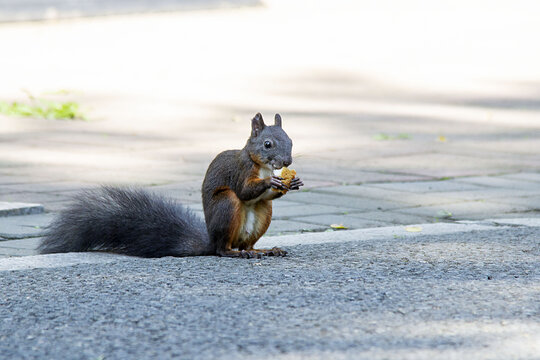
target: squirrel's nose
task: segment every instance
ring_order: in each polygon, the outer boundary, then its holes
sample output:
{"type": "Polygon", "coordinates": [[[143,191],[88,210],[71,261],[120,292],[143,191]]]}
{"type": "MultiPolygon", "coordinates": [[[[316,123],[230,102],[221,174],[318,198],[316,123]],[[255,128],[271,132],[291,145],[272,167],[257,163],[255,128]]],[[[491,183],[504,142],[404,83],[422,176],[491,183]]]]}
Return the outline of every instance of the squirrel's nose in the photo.
{"type": "Polygon", "coordinates": [[[283,164],[286,168],[287,167],[290,165],[291,165],[292,161],[292,158],[290,158],[286,160],[283,162],[283,164]]]}

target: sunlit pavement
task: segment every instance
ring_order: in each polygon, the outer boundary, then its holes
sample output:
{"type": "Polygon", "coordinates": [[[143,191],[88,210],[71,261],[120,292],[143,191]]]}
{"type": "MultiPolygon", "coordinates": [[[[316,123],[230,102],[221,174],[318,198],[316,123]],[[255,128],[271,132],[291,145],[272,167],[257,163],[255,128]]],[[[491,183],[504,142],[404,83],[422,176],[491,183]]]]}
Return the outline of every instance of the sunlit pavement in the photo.
{"type": "MultiPolygon", "coordinates": [[[[0,116],[0,201],[44,204],[46,212],[58,212],[78,189],[102,183],[135,183],[172,196],[200,211],[200,185],[208,164],[218,151],[241,147],[249,134],[249,118],[260,110],[270,123],[275,112],[281,112],[286,130],[294,140],[294,167],[305,181],[307,192],[288,195],[275,203],[274,221],[268,235],[309,231],[324,231],[337,224],[351,229],[392,225],[515,216],[537,217],[540,192],[539,121],[540,48],[532,45],[540,28],[532,10],[540,7],[533,2],[455,2],[445,5],[417,1],[380,4],[364,2],[295,2],[267,1],[264,5],[236,9],[109,17],[0,25],[0,39],[4,50],[0,62],[0,99],[29,102],[27,92],[39,99],[79,102],[88,121],[64,121],[0,116]]],[[[22,224],[3,231],[4,240],[24,238],[30,226],[26,217],[22,224]]],[[[42,227],[50,217],[35,215],[33,226],[42,227]]]]}

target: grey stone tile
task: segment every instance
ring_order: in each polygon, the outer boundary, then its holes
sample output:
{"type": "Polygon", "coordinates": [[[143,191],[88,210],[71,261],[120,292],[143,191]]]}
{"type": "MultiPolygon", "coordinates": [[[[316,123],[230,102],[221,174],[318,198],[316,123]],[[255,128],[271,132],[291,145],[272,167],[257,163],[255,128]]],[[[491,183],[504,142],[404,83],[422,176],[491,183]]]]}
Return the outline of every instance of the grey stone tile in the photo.
{"type": "Polygon", "coordinates": [[[447,198],[452,198],[458,200],[470,201],[473,200],[488,200],[494,198],[501,198],[505,197],[507,198],[518,197],[533,196],[540,195],[540,189],[536,190],[511,189],[509,188],[493,188],[495,187],[487,188],[487,187],[479,190],[467,191],[447,192],[443,192],[433,193],[429,195],[435,196],[439,196],[447,198]]]}
{"type": "Polygon", "coordinates": [[[323,187],[340,185],[343,182],[336,181],[316,180],[308,175],[307,177],[305,176],[301,177],[304,183],[304,187],[301,189],[305,190],[309,190],[323,187]]]}
{"type": "Polygon", "coordinates": [[[525,181],[494,176],[483,176],[479,177],[472,177],[457,179],[456,182],[469,184],[473,184],[483,186],[514,189],[525,190],[540,191],[540,184],[535,182],[525,181]]]}
{"type": "Polygon", "coordinates": [[[366,197],[376,199],[381,199],[394,201],[396,199],[402,196],[407,193],[402,191],[398,191],[383,189],[377,187],[373,187],[373,183],[369,185],[345,185],[326,187],[313,190],[311,192],[331,193],[346,196],[366,197]]]}
{"type": "Polygon", "coordinates": [[[350,214],[350,216],[370,220],[374,220],[391,224],[401,225],[405,225],[427,223],[436,222],[434,217],[418,215],[408,213],[404,213],[393,211],[375,211],[371,212],[356,213],[350,214]]]}
{"type": "Polygon", "coordinates": [[[167,198],[169,198],[177,201],[184,204],[197,204],[202,202],[202,201],[200,193],[196,192],[182,191],[184,192],[159,192],[159,193],[167,198]]]}
{"type": "Polygon", "coordinates": [[[55,193],[46,193],[24,192],[19,192],[21,193],[16,193],[0,195],[0,198],[5,201],[14,202],[19,202],[36,203],[43,204],[46,208],[49,203],[63,201],[71,201],[76,192],[70,193],[61,193],[63,194],[55,193]]]}
{"type": "Polygon", "coordinates": [[[50,223],[53,217],[53,214],[38,214],[36,215],[15,216],[9,217],[4,217],[0,218],[0,237],[10,239],[18,239],[30,237],[37,237],[43,232],[43,228],[50,223]]]}
{"type": "Polygon", "coordinates": [[[302,204],[302,205],[282,207],[280,208],[273,208],[273,218],[286,220],[290,218],[295,219],[302,216],[312,215],[331,214],[342,214],[345,212],[349,212],[355,209],[332,206],[313,204],[302,204]]]}
{"type": "Polygon", "coordinates": [[[447,153],[437,153],[422,153],[410,155],[379,158],[381,157],[359,161],[357,166],[367,170],[388,171],[436,177],[453,177],[470,176],[487,175],[501,172],[501,168],[507,171],[518,171],[524,168],[530,168],[532,164],[527,160],[520,157],[504,158],[504,159],[492,156],[484,157],[478,155],[462,155],[447,153]]]}
{"type": "Polygon", "coordinates": [[[428,193],[419,193],[413,192],[392,190],[373,186],[371,185],[354,185],[330,187],[314,190],[314,192],[329,193],[334,193],[346,196],[352,196],[369,198],[379,200],[385,200],[393,202],[396,202],[397,206],[403,207],[423,205],[428,205],[450,203],[457,201],[453,198],[444,197],[444,193],[435,195],[428,193]]]}
{"type": "Polygon", "coordinates": [[[1,247],[0,245],[0,255],[3,255],[8,257],[15,256],[27,256],[36,255],[39,253],[35,250],[29,249],[21,249],[15,248],[1,247]]]}
{"type": "Polygon", "coordinates": [[[339,224],[351,229],[367,228],[385,226],[391,224],[386,222],[375,220],[369,219],[365,219],[350,215],[337,215],[327,214],[325,215],[319,215],[299,217],[298,220],[303,222],[307,222],[321,225],[327,229],[331,229],[331,224],[339,224]]]}
{"type": "Polygon", "coordinates": [[[481,201],[471,201],[459,203],[438,206],[429,206],[406,209],[397,211],[406,214],[411,214],[436,218],[442,220],[446,219],[465,220],[483,219],[502,214],[521,212],[525,212],[529,210],[528,208],[520,205],[507,204],[503,204],[481,201]]]}
{"type": "Polygon", "coordinates": [[[197,180],[186,180],[185,182],[179,183],[176,182],[171,184],[151,186],[146,188],[151,191],[186,204],[196,204],[202,202],[201,189],[201,181],[197,180]]]}
{"type": "MultiPolygon", "coordinates": [[[[326,181],[335,182],[339,184],[346,183],[352,183],[352,184],[364,182],[366,178],[362,172],[353,168],[347,168],[340,166],[327,167],[316,164],[317,165],[310,166],[305,169],[298,167],[296,169],[298,176],[303,179],[305,183],[309,184],[309,180],[326,181]]],[[[373,177],[372,173],[369,174],[373,177]]]]}
{"type": "Polygon", "coordinates": [[[339,184],[347,183],[350,184],[355,184],[379,182],[402,181],[408,181],[427,180],[432,178],[430,177],[421,175],[405,174],[398,174],[387,172],[365,171],[360,170],[349,167],[336,166],[330,163],[326,166],[314,163],[315,164],[303,166],[301,170],[298,170],[298,176],[303,179],[305,184],[309,187],[311,180],[324,180],[333,182],[339,184]]]}
{"type": "Polygon", "coordinates": [[[41,192],[52,192],[56,193],[77,191],[84,188],[94,187],[95,185],[86,184],[78,182],[67,182],[55,182],[33,183],[32,182],[15,184],[7,185],[2,186],[0,193],[4,194],[26,192],[40,193],[41,192]]]}
{"type": "Polygon", "coordinates": [[[463,191],[468,190],[478,190],[483,188],[480,186],[460,182],[453,180],[446,180],[442,181],[430,181],[408,182],[390,183],[370,184],[370,186],[393,190],[422,193],[431,192],[463,191]]]}
{"type": "Polygon", "coordinates": [[[176,181],[172,183],[164,184],[152,185],[147,187],[149,190],[163,192],[167,193],[172,192],[172,193],[176,192],[185,191],[196,192],[200,193],[201,191],[203,178],[192,179],[191,177],[179,182],[176,181]]]}
{"type": "Polygon", "coordinates": [[[501,176],[499,177],[501,178],[505,178],[519,180],[540,183],[540,173],[524,172],[520,172],[522,173],[509,174],[501,176]]]}
{"type": "Polygon", "coordinates": [[[8,185],[23,184],[41,182],[48,182],[52,181],[50,179],[42,178],[34,176],[31,177],[25,176],[12,175],[0,174],[0,188],[3,188],[3,186],[8,185]]]}
{"type": "Polygon", "coordinates": [[[289,233],[294,233],[316,231],[322,231],[328,228],[319,224],[315,224],[307,223],[299,221],[277,220],[273,220],[270,225],[269,229],[267,230],[266,235],[272,236],[273,235],[277,235],[289,233]]]}
{"type": "Polygon", "coordinates": [[[36,214],[43,213],[44,209],[43,205],[34,203],[30,203],[10,202],[0,201],[0,217],[21,215],[36,214]]]}
{"type": "Polygon", "coordinates": [[[27,239],[14,240],[4,241],[0,242],[0,247],[5,248],[25,249],[34,250],[36,249],[41,239],[42,238],[29,238],[27,239]]]}
{"type": "Polygon", "coordinates": [[[288,201],[286,196],[276,200],[272,202],[272,205],[273,209],[292,207],[302,205],[304,204],[292,201],[288,201]]]}
{"type": "Polygon", "coordinates": [[[507,204],[514,204],[523,206],[531,210],[540,211],[540,194],[535,196],[519,197],[508,197],[494,198],[490,199],[490,202],[500,203],[507,204]]]}
{"type": "Polygon", "coordinates": [[[46,213],[56,213],[63,210],[67,207],[68,207],[71,202],[72,201],[62,201],[64,202],[59,202],[47,203],[47,206],[46,204],[45,209],[46,213]]]}
{"type": "Polygon", "coordinates": [[[298,202],[309,204],[329,205],[346,208],[352,208],[360,210],[383,210],[399,208],[405,206],[402,204],[384,200],[380,200],[347,196],[335,194],[326,194],[318,192],[313,192],[301,192],[288,195],[291,200],[298,202]]]}

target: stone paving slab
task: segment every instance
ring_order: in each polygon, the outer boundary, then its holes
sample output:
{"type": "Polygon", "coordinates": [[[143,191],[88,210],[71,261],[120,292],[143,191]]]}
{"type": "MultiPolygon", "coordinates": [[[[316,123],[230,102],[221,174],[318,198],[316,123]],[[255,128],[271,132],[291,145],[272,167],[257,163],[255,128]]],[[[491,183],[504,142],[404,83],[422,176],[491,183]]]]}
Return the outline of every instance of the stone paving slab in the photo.
{"type": "Polygon", "coordinates": [[[281,198],[280,197],[279,201],[273,201],[272,205],[273,209],[273,210],[291,207],[299,206],[304,204],[292,201],[289,201],[287,197],[285,196],[281,198]]]}
{"type": "Polygon", "coordinates": [[[385,200],[377,200],[366,198],[349,197],[340,195],[333,195],[313,192],[301,192],[287,195],[293,201],[308,204],[316,204],[336,206],[344,206],[360,210],[369,210],[374,209],[383,210],[394,209],[404,207],[404,205],[402,204],[385,200]]]}
{"type": "Polygon", "coordinates": [[[352,217],[356,217],[362,219],[383,222],[390,224],[397,225],[405,225],[421,223],[430,222],[437,222],[435,216],[417,215],[409,213],[404,213],[396,211],[367,211],[369,212],[353,213],[348,214],[352,217]]]}
{"type": "Polygon", "coordinates": [[[540,195],[534,195],[536,196],[516,197],[510,197],[492,198],[489,200],[490,202],[508,204],[512,204],[524,206],[532,210],[540,212],[540,195]]]}
{"type": "Polygon", "coordinates": [[[321,224],[316,224],[304,222],[296,220],[280,220],[278,219],[271,222],[270,226],[266,233],[267,236],[272,236],[290,233],[315,232],[323,231],[328,229],[328,226],[321,224]]]}
{"type": "Polygon", "coordinates": [[[20,202],[33,203],[44,204],[44,210],[49,212],[51,203],[64,202],[71,201],[73,194],[74,196],[77,192],[75,191],[67,193],[65,192],[60,193],[52,192],[43,193],[39,192],[26,192],[8,193],[1,195],[2,199],[9,202],[20,202]]]}
{"type": "Polygon", "coordinates": [[[89,184],[84,184],[77,182],[69,182],[32,182],[24,183],[8,184],[2,185],[2,188],[0,190],[0,195],[19,193],[23,192],[40,193],[58,193],[78,191],[82,188],[96,186],[89,184]]]}
{"type": "Polygon", "coordinates": [[[371,184],[371,186],[386,189],[402,191],[422,193],[431,192],[467,191],[471,191],[483,189],[483,187],[471,184],[460,182],[453,180],[447,180],[443,181],[429,181],[407,182],[400,182],[376,184],[371,184]]]}
{"type": "Polygon", "coordinates": [[[540,173],[533,173],[523,172],[521,173],[516,173],[508,174],[500,176],[500,178],[504,178],[520,180],[534,182],[540,183],[540,173]]]}
{"type": "MultiPolygon", "coordinates": [[[[378,201],[383,200],[393,202],[400,205],[402,207],[437,204],[454,203],[457,199],[450,197],[445,197],[444,193],[435,193],[427,192],[423,193],[407,191],[405,186],[405,190],[393,190],[377,186],[382,184],[368,184],[364,185],[349,185],[329,187],[311,190],[315,193],[338,194],[350,197],[352,196],[362,198],[367,198],[378,201]]],[[[414,187],[416,183],[412,182],[410,186],[414,187]]]]}
{"type": "Polygon", "coordinates": [[[53,214],[34,214],[36,215],[13,216],[0,218],[0,239],[18,239],[30,237],[38,237],[42,232],[44,227],[49,224],[53,217],[53,214]]]}
{"type": "Polygon", "coordinates": [[[4,201],[0,201],[0,217],[20,215],[37,214],[41,213],[45,210],[41,204],[33,203],[11,202],[4,201]]]}
{"type": "Polygon", "coordinates": [[[517,157],[510,159],[483,158],[478,156],[472,156],[442,153],[431,153],[429,154],[418,154],[407,156],[400,156],[385,158],[381,158],[358,162],[357,166],[370,170],[380,170],[393,171],[418,175],[432,176],[436,173],[439,178],[448,177],[453,177],[476,176],[480,174],[493,175],[500,173],[501,166],[509,172],[516,171],[532,166],[527,161],[517,157]]]}
{"type": "Polygon", "coordinates": [[[303,159],[290,166],[298,171],[298,173],[307,178],[321,180],[332,181],[337,184],[354,184],[378,182],[413,181],[428,180],[432,177],[402,173],[381,172],[371,171],[363,171],[359,169],[353,169],[343,166],[336,166],[335,161],[327,161],[329,166],[323,166],[320,160],[313,159],[311,163],[307,162],[308,159],[303,159]]]}
{"type": "Polygon", "coordinates": [[[380,221],[379,220],[365,219],[351,215],[342,215],[326,214],[324,215],[300,216],[295,218],[295,220],[316,224],[320,224],[325,225],[328,229],[332,229],[330,225],[342,225],[348,229],[354,229],[369,228],[392,225],[391,223],[380,221]]]}
{"type": "Polygon", "coordinates": [[[34,237],[32,238],[28,238],[16,240],[9,240],[0,242],[0,247],[3,248],[11,248],[22,249],[35,250],[37,247],[41,238],[39,237],[34,237]]]}
{"type": "Polygon", "coordinates": [[[342,206],[333,206],[313,204],[308,206],[304,204],[293,206],[279,207],[273,208],[273,213],[272,215],[273,219],[280,219],[287,220],[289,219],[302,221],[302,219],[298,217],[300,216],[331,214],[343,214],[348,212],[355,211],[355,209],[342,206]]]}
{"type": "MultiPolygon", "coordinates": [[[[540,191],[540,184],[536,183],[537,182],[524,181],[516,179],[511,179],[499,177],[480,176],[482,177],[468,177],[454,180],[457,183],[476,184],[476,185],[492,187],[525,190],[540,191]]],[[[464,189],[467,190],[475,190],[473,189],[464,189]]]]}
{"type": "Polygon", "coordinates": [[[26,184],[31,183],[41,183],[46,182],[49,180],[48,179],[37,176],[28,177],[26,176],[16,176],[11,174],[11,175],[0,172],[0,184],[2,184],[2,187],[6,185],[26,184]]]}
{"type": "Polygon", "coordinates": [[[27,256],[36,255],[39,253],[34,249],[19,248],[9,247],[0,247],[0,255],[4,256],[5,257],[14,257],[27,256]]]}
{"type": "Polygon", "coordinates": [[[485,187],[478,190],[467,191],[445,192],[438,192],[430,193],[431,196],[439,196],[463,201],[482,200],[490,200],[494,198],[515,198],[540,195],[540,189],[532,189],[528,190],[524,189],[497,188],[491,187],[485,187]]]}

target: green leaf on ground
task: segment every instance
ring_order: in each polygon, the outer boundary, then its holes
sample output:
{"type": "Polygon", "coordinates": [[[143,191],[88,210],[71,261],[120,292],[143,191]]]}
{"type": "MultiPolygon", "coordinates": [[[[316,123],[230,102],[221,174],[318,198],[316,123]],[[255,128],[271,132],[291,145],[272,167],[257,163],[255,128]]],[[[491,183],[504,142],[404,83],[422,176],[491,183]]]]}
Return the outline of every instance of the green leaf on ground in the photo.
{"type": "Polygon", "coordinates": [[[383,133],[376,134],[373,138],[378,141],[398,140],[404,140],[413,138],[411,136],[411,135],[405,133],[401,133],[396,135],[392,135],[383,133]]]}
{"type": "Polygon", "coordinates": [[[31,117],[40,118],[65,120],[65,119],[69,120],[78,119],[85,120],[84,115],[80,112],[78,103],[69,101],[67,102],[57,102],[45,100],[36,100],[31,98],[32,102],[31,104],[27,104],[16,102],[9,103],[0,101],[0,113],[9,116],[31,117]]]}
{"type": "Polygon", "coordinates": [[[375,140],[380,141],[390,140],[390,136],[386,134],[381,133],[374,136],[374,138],[375,140]]]}

